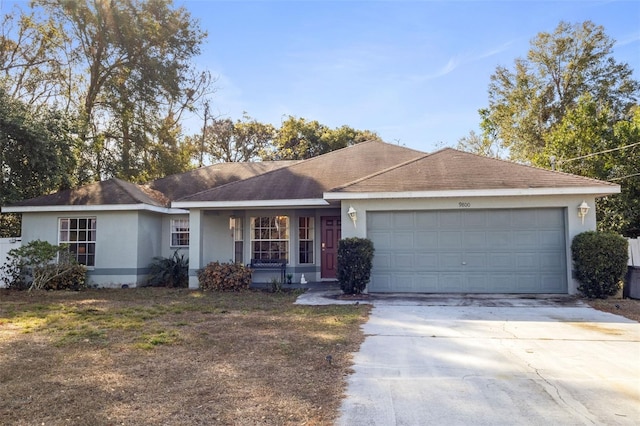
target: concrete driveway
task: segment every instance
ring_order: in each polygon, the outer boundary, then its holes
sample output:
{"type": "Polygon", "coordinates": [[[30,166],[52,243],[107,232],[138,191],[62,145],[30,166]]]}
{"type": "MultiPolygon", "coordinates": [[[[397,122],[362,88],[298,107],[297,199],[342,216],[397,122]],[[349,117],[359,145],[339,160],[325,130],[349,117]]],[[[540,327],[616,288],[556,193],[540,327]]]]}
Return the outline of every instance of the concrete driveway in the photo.
{"type": "Polygon", "coordinates": [[[552,425],[640,425],[640,324],[615,315],[600,312],[570,298],[547,299],[442,297],[413,299],[389,296],[374,298],[372,315],[364,327],[366,338],[355,358],[354,374],[349,377],[347,395],[342,405],[338,425],[552,425]]]}

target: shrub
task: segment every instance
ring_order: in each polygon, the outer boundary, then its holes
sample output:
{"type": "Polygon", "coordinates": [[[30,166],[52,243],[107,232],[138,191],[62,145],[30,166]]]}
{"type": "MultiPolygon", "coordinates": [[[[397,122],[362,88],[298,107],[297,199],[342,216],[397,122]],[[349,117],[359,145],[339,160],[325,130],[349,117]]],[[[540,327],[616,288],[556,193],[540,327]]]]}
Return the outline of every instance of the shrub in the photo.
{"type": "Polygon", "coordinates": [[[571,245],[572,257],[576,274],[576,278],[580,283],[578,290],[589,298],[606,298],[617,293],[620,289],[621,283],[627,269],[628,251],[626,238],[613,233],[589,231],[577,235],[573,240],[571,245]]]}
{"type": "Polygon", "coordinates": [[[77,264],[73,264],[68,269],[65,274],[55,276],[48,281],[42,288],[46,290],[81,290],[87,288],[86,279],[86,274],[87,268],[83,265],[77,264]]]}
{"type": "Polygon", "coordinates": [[[157,287],[177,287],[184,288],[188,287],[188,261],[183,254],[180,256],[177,249],[171,258],[158,257],[154,257],[152,262],[149,266],[150,271],[146,285],[157,287]]]}
{"type": "Polygon", "coordinates": [[[203,290],[226,291],[240,291],[248,289],[252,281],[252,270],[240,263],[229,263],[211,262],[205,268],[198,270],[198,277],[200,288],[203,290]]]}
{"type": "Polygon", "coordinates": [[[339,241],[338,252],[337,278],[340,284],[342,291],[346,294],[360,294],[365,288],[370,279],[374,249],[372,241],[368,239],[356,238],[348,238],[339,241]]]}
{"type": "Polygon", "coordinates": [[[1,267],[5,276],[3,280],[8,288],[17,289],[79,289],[85,287],[86,268],[78,263],[70,254],[66,246],[53,245],[45,241],[34,240],[23,246],[9,251],[6,264],[1,267]]]}

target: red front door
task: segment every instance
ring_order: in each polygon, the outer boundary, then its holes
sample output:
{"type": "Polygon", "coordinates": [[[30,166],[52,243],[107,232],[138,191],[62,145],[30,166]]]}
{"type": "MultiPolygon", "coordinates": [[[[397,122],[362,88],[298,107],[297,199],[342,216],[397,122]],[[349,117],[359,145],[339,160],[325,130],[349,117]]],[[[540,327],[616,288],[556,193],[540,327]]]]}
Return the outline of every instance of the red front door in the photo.
{"type": "Polygon", "coordinates": [[[326,217],[321,217],[321,278],[336,279],[337,258],[338,242],[341,238],[341,220],[340,216],[330,216],[326,217]]]}

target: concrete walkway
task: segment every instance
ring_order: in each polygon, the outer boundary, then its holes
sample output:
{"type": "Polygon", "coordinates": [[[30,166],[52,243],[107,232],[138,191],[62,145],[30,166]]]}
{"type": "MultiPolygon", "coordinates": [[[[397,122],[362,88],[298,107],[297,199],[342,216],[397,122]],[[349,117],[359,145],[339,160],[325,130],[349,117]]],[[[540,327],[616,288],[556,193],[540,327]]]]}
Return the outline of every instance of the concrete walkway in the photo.
{"type": "MultiPolygon", "coordinates": [[[[347,396],[342,405],[338,425],[597,425],[640,425],[640,324],[616,315],[599,312],[572,298],[566,297],[468,297],[460,296],[410,297],[390,295],[371,297],[374,307],[370,318],[363,328],[366,338],[355,358],[354,373],[348,379],[347,396]]],[[[307,297],[316,299],[324,297],[316,294],[307,297]]]]}

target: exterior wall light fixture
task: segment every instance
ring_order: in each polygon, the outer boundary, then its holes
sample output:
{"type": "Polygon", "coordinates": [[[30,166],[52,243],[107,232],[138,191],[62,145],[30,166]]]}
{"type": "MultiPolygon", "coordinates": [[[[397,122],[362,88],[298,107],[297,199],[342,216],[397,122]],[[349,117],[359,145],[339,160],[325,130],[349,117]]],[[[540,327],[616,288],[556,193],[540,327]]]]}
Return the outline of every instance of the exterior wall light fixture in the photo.
{"type": "Polygon", "coordinates": [[[582,224],[584,224],[584,220],[589,211],[590,207],[586,202],[587,201],[583,201],[579,206],[578,209],[578,217],[582,219],[582,224]]]}
{"type": "Polygon", "coordinates": [[[352,207],[354,206],[350,206],[347,212],[348,215],[353,222],[355,228],[356,225],[357,217],[357,212],[355,208],[352,207]]]}

